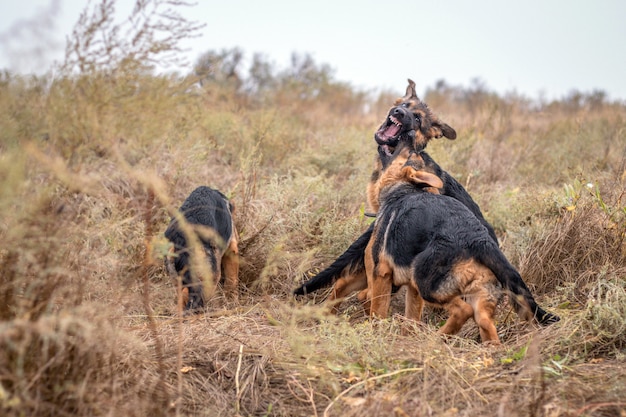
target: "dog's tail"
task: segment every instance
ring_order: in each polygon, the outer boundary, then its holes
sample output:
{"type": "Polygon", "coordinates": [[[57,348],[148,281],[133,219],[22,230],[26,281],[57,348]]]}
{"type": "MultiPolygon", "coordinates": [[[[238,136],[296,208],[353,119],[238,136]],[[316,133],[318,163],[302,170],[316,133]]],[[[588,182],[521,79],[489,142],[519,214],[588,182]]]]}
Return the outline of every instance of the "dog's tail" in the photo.
{"type": "MultiPolygon", "coordinates": [[[[533,317],[542,325],[548,325],[561,320],[558,316],[548,312],[541,308],[537,303],[517,270],[513,267],[500,250],[490,250],[480,251],[480,261],[493,272],[498,280],[507,290],[511,292],[510,298],[518,315],[530,321],[533,317]]],[[[490,242],[487,246],[491,246],[490,242]]]]}
{"type": "Polygon", "coordinates": [[[373,222],[368,229],[341,255],[328,267],[294,290],[294,295],[304,295],[315,291],[323,287],[330,285],[338,279],[344,274],[348,272],[354,273],[365,270],[365,262],[364,258],[365,250],[371,237],[373,230],[373,222]]]}

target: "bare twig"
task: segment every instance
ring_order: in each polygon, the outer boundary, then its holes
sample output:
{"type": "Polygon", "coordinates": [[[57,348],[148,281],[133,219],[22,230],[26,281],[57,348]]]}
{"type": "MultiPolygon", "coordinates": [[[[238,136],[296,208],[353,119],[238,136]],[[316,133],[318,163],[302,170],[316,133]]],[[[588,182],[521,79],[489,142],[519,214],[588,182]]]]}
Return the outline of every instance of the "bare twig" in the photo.
{"type": "Polygon", "coordinates": [[[327,417],[330,409],[338,400],[349,392],[356,388],[366,384],[369,382],[375,381],[381,379],[388,378],[402,373],[411,372],[421,372],[425,369],[420,367],[421,368],[407,368],[398,370],[388,373],[369,378],[362,381],[351,386],[343,391],[329,403],[324,412],[323,416],[327,417]]]}
{"type": "Polygon", "coordinates": [[[235,376],[236,392],[236,402],[235,406],[236,410],[236,413],[239,414],[240,410],[240,402],[241,398],[240,385],[239,379],[241,367],[243,352],[243,344],[240,344],[236,372],[235,376]]]}

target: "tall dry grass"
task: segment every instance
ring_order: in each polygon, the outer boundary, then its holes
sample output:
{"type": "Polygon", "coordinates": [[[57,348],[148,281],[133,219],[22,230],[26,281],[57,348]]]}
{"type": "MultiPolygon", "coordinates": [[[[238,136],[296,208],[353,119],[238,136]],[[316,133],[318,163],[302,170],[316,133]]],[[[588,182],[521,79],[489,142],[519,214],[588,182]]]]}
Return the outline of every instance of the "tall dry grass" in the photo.
{"type": "MultiPolygon", "coordinates": [[[[218,415],[577,416],[622,416],[626,411],[626,310],[626,107],[591,95],[573,96],[551,103],[535,103],[518,96],[500,97],[479,85],[466,88],[438,84],[423,95],[432,108],[459,133],[457,140],[432,142],[428,152],[465,185],[497,230],[505,253],[516,265],[542,305],[561,316],[560,323],[541,329],[519,322],[505,303],[497,313],[502,347],[482,347],[475,326],[467,324],[459,336],[443,339],[435,332],[444,315],[428,309],[424,323],[409,323],[396,313],[390,320],[370,321],[352,299],[339,317],[330,317],[321,303],[324,293],[302,300],[292,300],[291,289],[309,274],[331,263],[369,224],[364,214],[365,189],[375,152],[372,134],[406,81],[398,80],[398,90],[373,97],[335,81],[329,68],[300,55],[288,70],[278,71],[257,58],[257,66],[245,74],[232,50],[213,55],[218,65],[190,75],[155,75],[150,67],[153,38],[148,36],[133,51],[114,46],[97,50],[71,43],[65,69],[39,77],[3,73],[0,85],[0,266],[0,409],[2,415],[173,415],[214,416],[218,415]],[[183,319],[177,312],[174,287],[161,263],[167,244],[162,234],[172,214],[192,189],[203,183],[220,189],[236,203],[242,253],[240,298],[237,303],[225,300],[217,290],[205,314],[183,319]]],[[[108,29],[86,15],[77,33],[108,29]]],[[[394,313],[402,310],[402,297],[394,296],[394,313]]]]}

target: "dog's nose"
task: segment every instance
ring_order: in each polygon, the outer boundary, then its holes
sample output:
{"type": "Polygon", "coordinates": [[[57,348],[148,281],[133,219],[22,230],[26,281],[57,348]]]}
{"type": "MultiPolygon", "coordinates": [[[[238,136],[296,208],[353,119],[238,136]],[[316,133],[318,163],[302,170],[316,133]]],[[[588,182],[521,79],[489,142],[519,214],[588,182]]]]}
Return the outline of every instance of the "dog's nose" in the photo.
{"type": "Polygon", "coordinates": [[[406,110],[403,108],[398,106],[394,108],[393,107],[391,116],[392,115],[396,117],[401,117],[405,115],[406,114],[406,110]]]}

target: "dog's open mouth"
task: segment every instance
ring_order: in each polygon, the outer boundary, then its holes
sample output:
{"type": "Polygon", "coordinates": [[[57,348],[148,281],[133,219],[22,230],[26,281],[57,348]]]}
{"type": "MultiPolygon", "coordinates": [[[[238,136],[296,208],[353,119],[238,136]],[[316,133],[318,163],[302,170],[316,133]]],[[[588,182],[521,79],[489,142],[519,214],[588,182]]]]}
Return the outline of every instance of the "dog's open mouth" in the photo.
{"type": "Polygon", "coordinates": [[[393,116],[389,116],[383,124],[376,133],[377,141],[381,141],[384,143],[386,143],[393,139],[396,139],[402,127],[402,123],[401,123],[393,116]]]}
{"type": "Polygon", "coordinates": [[[379,129],[375,134],[375,139],[376,141],[388,155],[392,154],[395,147],[399,141],[400,133],[402,129],[402,123],[397,119],[393,116],[389,116],[379,129]]]}

